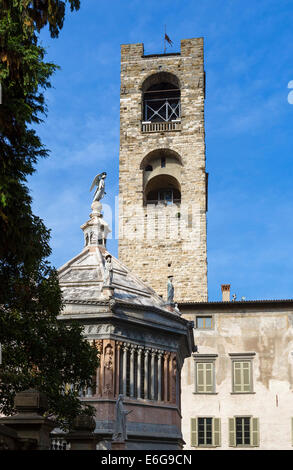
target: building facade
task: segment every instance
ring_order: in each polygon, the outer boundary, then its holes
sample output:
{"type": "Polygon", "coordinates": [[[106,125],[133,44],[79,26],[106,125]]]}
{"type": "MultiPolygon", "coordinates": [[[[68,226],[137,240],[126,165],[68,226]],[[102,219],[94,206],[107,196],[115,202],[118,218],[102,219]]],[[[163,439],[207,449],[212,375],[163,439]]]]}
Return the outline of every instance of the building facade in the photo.
{"type": "Polygon", "coordinates": [[[120,147],[119,178],[119,259],[127,265],[160,295],[166,296],[166,280],[169,275],[173,275],[177,301],[207,300],[206,221],[207,195],[207,178],[205,163],[204,103],[205,91],[205,80],[203,56],[203,38],[181,40],[181,53],[145,55],[143,44],[130,44],[121,46],[120,147]]]}
{"type": "Polygon", "coordinates": [[[293,300],[278,300],[274,301],[231,301],[181,304],[180,308],[185,318],[194,321],[194,335],[197,351],[185,364],[182,374],[182,397],[183,435],[185,442],[185,449],[258,449],[262,450],[275,449],[292,449],[293,437],[293,300]]]}

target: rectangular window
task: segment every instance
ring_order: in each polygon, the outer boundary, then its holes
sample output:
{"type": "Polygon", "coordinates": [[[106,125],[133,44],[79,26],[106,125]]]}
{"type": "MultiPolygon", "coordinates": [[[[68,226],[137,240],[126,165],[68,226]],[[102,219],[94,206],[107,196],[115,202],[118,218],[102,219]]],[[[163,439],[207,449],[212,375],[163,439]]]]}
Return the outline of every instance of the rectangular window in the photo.
{"type": "Polygon", "coordinates": [[[232,364],[233,370],[233,384],[232,389],[234,393],[252,393],[252,362],[249,360],[233,360],[232,364]]]}
{"type": "Polygon", "coordinates": [[[236,419],[236,446],[239,445],[250,445],[250,418],[246,417],[241,417],[237,418],[236,419]]]}
{"type": "Polygon", "coordinates": [[[198,393],[213,393],[215,388],[214,383],[214,370],[215,365],[214,362],[197,362],[196,360],[196,383],[195,392],[198,393]]]}
{"type": "Polygon", "coordinates": [[[194,418],[191,418],[191,446],[196,447],[201,447],[220,446],[221,444],[220,433],[220,419],[212,417],[198,417],[194,418]]]}
{"type": "Polygon", "coordinates": [[[212,445],[212,418],[198,418],[198,444],[199,446],[204,445],[212,445]]]}
{"type": "Polygon", "coordinates": [[[210,316],[200,316],[196,317],[196,328],[205,329],[211,329],[213,326],[212,317],[210,316]]]}
{"type": "Polygon", "coordinates": [[[229,418],[229,446],[255,446],[259,446],[259,422],[258,418],[248,417],[239,417],[229,418]]]}

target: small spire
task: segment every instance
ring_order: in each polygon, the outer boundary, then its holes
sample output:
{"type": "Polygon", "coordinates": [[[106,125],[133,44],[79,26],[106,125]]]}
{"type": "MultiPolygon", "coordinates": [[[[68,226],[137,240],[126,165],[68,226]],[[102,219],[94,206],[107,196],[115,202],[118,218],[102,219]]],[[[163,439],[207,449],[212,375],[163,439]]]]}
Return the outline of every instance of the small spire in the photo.
{"type": "Polygon", "coordinates": [[[84,224],[81,227],[84,233],[84,247],[91,246],[101,246],[106,247],[106,242],[108,234],[111,232],[109,226],[102,216],[102,204],[98,201],[94,201],[91,205],[92,211],[90,214],[90,219],[84,224]]]}

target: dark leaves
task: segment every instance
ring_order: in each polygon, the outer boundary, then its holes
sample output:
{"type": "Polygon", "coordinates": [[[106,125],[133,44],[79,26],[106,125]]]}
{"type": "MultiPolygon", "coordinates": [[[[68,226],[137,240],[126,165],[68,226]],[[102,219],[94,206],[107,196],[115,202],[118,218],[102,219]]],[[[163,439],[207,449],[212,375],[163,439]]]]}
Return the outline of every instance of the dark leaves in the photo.
{"type": "MultiPolygon", "coordinates": [[[[35,388],[47,394],[49,401],[50,411],[59,421],[60,426],[68,426],[77,414],[85,411],[78,397],[78,389],[90,386],[98,363],[96,352],[83,337],[81,327],[77,323],[66,324],[57,319],[62,309],[62,299],[57,272],[50,265],[47,259],[51,252],[49,244],[50,232],[39,218],[32,213],[30,196],[26,183],[27,176],[32,174],[39,159],[49,155],[32,125],[40,123],[46,114],[46,107],[43,91],[50,86],[50,78],[57,65],[44,62],[45,51],[38,43],[37,32],[47,24],[52,36],[56,37],[63,26],[66,2],[55,0],[16,0],[2,2],[0,9],[0,74],[3,102],[0,106],[0,342],[2,346],[3,363],[0,370],[0,413],[12,414],[15,393],[28,388],[35,388]]],[[[72,11],[79,9],[79,1],[68,1],[72,11]]],[[[86,413],[93,413],[92,408],[86,407],[86,413]]]]}

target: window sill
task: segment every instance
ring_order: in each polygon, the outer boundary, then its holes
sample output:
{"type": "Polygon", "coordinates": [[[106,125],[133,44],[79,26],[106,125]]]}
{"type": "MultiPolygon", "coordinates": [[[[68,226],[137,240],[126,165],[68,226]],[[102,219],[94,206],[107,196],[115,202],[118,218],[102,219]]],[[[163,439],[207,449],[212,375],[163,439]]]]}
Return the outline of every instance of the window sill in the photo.
{"type": "Polygon", "coordinates": [[[214,331],[214,328],[206,328],[194,327],[194,330],[207,331],[214,331]]]}
{"type": "Polygon", "coordinates": [[[194,395],[218,395],[218,392],[193,392],[194,395]]]}
{"type": "Polygon", "coordinates": [[[196,446],[191,446],[198,449],[204,448],[202,449],[206,448],[207,449],[220,447],[221,446],[211,445],[200,445],[196,446]]]}
{"type": "Polygon", "coordinates": [[[250,444],[246,444],[242,445],[238,444],[240,445],[230,446],[228,447],[230,447],[238,449],[249,448],[256,448],[260,446],[255,446],[250,444]]]}
{"type": "Polygon", "coordinates": [[[256,392],[230,392],[231,395],[245,395],[252,394],[256,394],[256,392]]]}

